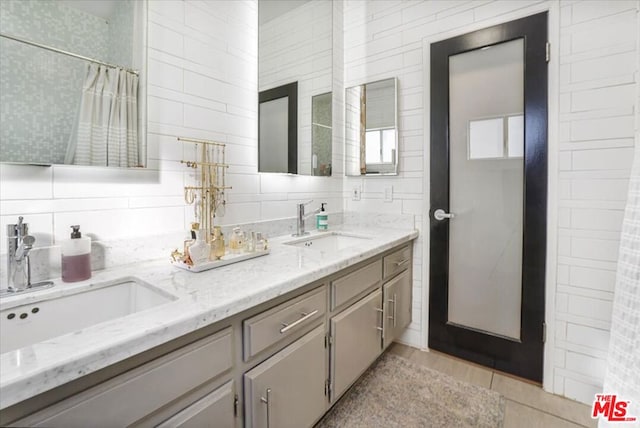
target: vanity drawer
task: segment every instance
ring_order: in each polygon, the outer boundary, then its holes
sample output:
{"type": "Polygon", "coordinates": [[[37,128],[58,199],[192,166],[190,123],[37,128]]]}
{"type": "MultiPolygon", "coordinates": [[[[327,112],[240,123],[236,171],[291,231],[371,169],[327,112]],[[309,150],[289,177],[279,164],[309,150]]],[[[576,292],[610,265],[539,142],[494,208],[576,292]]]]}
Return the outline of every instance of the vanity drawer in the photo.
{"type": "Polygon", "coordinates": [[[24,419],[15,423],[19,426],[101,427],[128,426],[144,418],[203,384],[230,370],[233,366],[232,328],[228,328],[222,331],[122,374],[51,406],[24,419]]]}
{"type": "Polygon", "coordinates": [[[384,257],[384,279],[386,279],[401,271],[405,270],[410,264],[412,255],[410,246],[406,246],[384,257]]]}
{"type": "Polygon", "coordinates": [[[326,314],[326,290],[324,286],[286,302],[246,320],[243,323],[244,357],[245,362],[260,352],[281,340],[301,331],[315,323],[326,314]]]}
{"type": "Polygon", "coordinates": [[[351,273],[331,282],[331,310],[333,310],[361,293],[374,286],[381,280],[382,268],[382,261],[378,260],[351,273]]]}

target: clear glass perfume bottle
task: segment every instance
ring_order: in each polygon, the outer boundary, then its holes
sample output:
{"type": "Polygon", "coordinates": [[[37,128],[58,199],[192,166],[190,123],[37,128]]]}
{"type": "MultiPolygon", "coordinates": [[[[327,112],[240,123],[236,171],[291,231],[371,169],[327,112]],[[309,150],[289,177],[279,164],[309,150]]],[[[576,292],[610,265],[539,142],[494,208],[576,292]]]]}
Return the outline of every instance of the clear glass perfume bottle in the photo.
{"type": "Polygon", "coordinates": [[[255,232],[251,231],[246,234],[245,240],[244,251],[248,253],[252,253],[255,252],[256,247],[255,249],[256,236],[255,232]]]}
{"type": "Polygon", "coordinates": [[[229,245],[230,253],[234,254],[238,254],[242,252],[244,237],[239,227],[233,229],[232,235],[229,241],[229,245]]]}
{"type": "Polygon", "coordinates": [[[211,242],[210,243],[211,248],[210,257],[211,260],[220,260],[225,254],[225,245],[224,236],[221,230],[220,226],[214,226],[214,229],[211,242]]]}

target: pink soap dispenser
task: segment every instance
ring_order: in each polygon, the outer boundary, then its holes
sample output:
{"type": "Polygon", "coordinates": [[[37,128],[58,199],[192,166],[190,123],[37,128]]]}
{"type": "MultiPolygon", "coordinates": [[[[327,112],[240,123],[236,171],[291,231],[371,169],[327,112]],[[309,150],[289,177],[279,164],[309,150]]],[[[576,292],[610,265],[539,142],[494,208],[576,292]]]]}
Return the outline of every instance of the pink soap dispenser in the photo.
{"type": "Polygon", "coordinates": [[[91,278],[91,239],[88,237],[82,237],[79,225],[73,225],[70,239],[63,241],[61,246],[62,262],[62,281],[67,282],[73,282],[85,280],[91,278]]]}

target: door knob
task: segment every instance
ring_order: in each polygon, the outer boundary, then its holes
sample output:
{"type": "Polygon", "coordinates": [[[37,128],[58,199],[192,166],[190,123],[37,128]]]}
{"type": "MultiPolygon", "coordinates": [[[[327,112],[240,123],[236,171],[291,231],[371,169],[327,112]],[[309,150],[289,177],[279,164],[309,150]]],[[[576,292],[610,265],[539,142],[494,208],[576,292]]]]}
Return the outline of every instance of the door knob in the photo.
{"type": "Polygon", "coordinates": [[[452,213],[447,213],[442,209],[437,209],[434,213],[434,218],[439,221],[441,221],[445,219],[451,219],[455,217],[456,216],[452,213]]]}

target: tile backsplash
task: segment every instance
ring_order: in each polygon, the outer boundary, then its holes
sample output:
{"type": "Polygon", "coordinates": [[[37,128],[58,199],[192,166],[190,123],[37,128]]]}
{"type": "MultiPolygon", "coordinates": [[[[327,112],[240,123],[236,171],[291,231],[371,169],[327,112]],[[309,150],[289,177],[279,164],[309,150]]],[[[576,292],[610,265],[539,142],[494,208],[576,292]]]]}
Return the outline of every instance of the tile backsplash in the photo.
{"type": "MultiPolygon", "coordinates": [[[[84,234],[92,238],[92,249],[91,254],[92,270],[97,270],[135,263],[164,258],[169,262],[171,252],[176,248],[182,250],[182,244],[189,234],[186,230],[145,236],[102,239],[91,233],[84,234]]],[[[32,269],[32,282],[37,282],[59,277],[61,260],[60,245],[52,245],[46,246],[42,244],[30,252],[30,257],[32,269]]],[[[233,227],[239,226],[245,231],[253,231],[260,232],[269,239],[274,237],[293,234],[296,230],[296,217],[278,219],[236,224],[229,224],[221,228],[227,240],[230,235],[233,227]]],[[[413,220],[400,216],[388,216],[384,219],[365,221],[357,221],[350,224],[411,229],[413,220]]],[[[0,259],[0,288],[5,288],[7,279],[4,271],[6,264],[6,254],[1,254],[0,259]]],[[[343,213],[337,212],[329,212],[330,228],[343,224],[343,213]]],[[[33,221],[30,225],[31,233],[39,240],[46,239],[43,235],[33,232],[34,226],[33,221]]],[[[307,230],[315,230],[315,224],[312,217],[307,222],[307,230]]],[[[352,219],[361,219],[360,214],[348,217],[352,219]]],[[[25,217],[25,221],[31,220],[31,217],[25,217]]]]}

